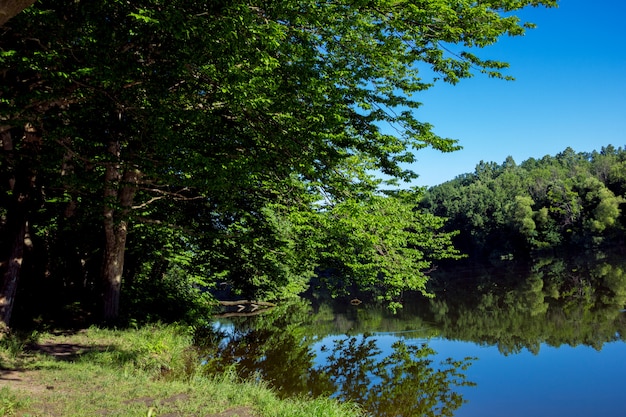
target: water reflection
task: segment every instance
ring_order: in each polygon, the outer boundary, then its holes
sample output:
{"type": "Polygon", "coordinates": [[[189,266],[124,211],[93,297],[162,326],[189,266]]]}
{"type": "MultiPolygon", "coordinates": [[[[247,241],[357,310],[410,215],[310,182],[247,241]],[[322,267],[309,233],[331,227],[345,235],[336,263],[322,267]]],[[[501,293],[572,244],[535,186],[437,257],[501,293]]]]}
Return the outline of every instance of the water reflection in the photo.
{"type": "Polygon", "coordinates": [[[390,352],[385,353],[377,346],[376,339],[367,334],[361,337],[351,337],[335,340],[333,350],[322,370],[334,384],[339,399],[358,403],[374,416],[453,416],[455,411],[464,403],[463,397],[454,390],[459,387],[475,385],[466,380],[465,372],[471,363],[470,358],[456,361],[450,358],[435,366],[432,357],[437,353],[426,344],[410,345],[401,340],[394,341],[390,352]]]}
{"type": "Polygon", "coordinates": [[[268,382],[283,397],[298,395],[333,396],[341,400],[347,400],[360,404],[369,414],[377,416],[453,416],[455,411],[463,404],[463,397],[455,391],[458,387],[474,385],[466,379],[465,372],[471,363],[471,359],[434,361],[435,352],[427,343],[413,344],[397,339],[390,349],[383,350],[377,343],[377,337],[371,334],[335,337],[321,340],[311,334],[306,324],[313,325],[314,318],[308,305],[300,303],[291,305],[280,313],[274,311],[266,316],[253,319],[256,323],[238,323],[234,326],[221,326],[224,337],[220,343],[207,350],[207,373],[221,372],[233,367],[241,378],[260,378],[268,382]],[[324,358],[320,361],[317,357],[316,350],[324,358]],[[303,310],[309,320],[303,321],[303,310]]]}
{"type": "Polygon", "coordinates": [[[621,312],[626,302],[626,262],[622,259],[592,259],[578,258],[568,262],[562,258],[545,258],[531,265],[505,264],[497,267],[466,270],[463,274],[448,272],[439,273],[433,280],[438,295],[435,299],[404,313],[410,316],[416,314],[433,324],[445,338],[475,342],[484,345],[496,345],[503,354],[517,353],[525,349],[535,353],[539,352],[541,344],[557,347],[564,345],[574,346],[585,345],[600,350],[604,344],[624,339],[626,332],[626,320],[621,312]]]}
{"type": "Polygon", "coordinates": [[[328,396],[334,392],[332,385],[314,366],[315,353],[310,348],[313,338],[307,335],[306,324],[310,319],[309,309],[304,302],[293,303],[286,306],[278,307],[265,315],[247,319],[241,318],[221,322],[217,330],[222,336],[219,344],[210,343],[204,346],[207,362],[206,373],[223,372],[232,367],[241,378],[249,379],[261,378],[270,384],[280,396],[287,397],[305,393],[328,396]]]}
{"type": "MultiPolygon", "coordinates": [[[[546,258],[529,265],[506,263],[496,265],[437,271],[431,281],[435,299],[405,294],[405,307],[397,315],[366,302],[356,307],[347,301],[329,304],[323,296],[279,307],[264,315],[220,321],[215,329],[222,333],[213,344],[200,337],[197,342],[206,341],[207,373],[233,368],[242,378],[260,378],[270,383],[281,396],[305,395],[330,396],[359,403],[374,416],[444,416],[461,415],[471,408],[470,415],[487,415],[487,404],[496,400],[511,405],[522,398],[539,398],[538,392],[526,391],[534,387],[548,396],[546,403],[527,410],[530,415],[565,407],[590,394],[588,387],[577,393],[571,373],[585,375],[589,353],[575,347],[588,345],[597,356],[592,359],[608,358],[603,350],[611,342],[623,342],[626,334],[626,259],[597,256],[593,259],[576,258],[570,261],[559,258],[546,258]],[[461,349],[452,353],[453,359],[441,360],[432,347],[445,351],[453,344],[461,349]],[[560,403],[547,394],[567,385],[569,391],[560,393],[564,400],[560,403]],[[567,365],[547,372],[547,368],[567,358],[567,365]],[[468,369],[473,360],[463,357],[477,353],[483,357],[468,369]],[[474,398],[469,405],[459,409],[467,397],[474,398]],[[471,381],[479,381],[479,386],[468,389],[471,381]],[[501,393],[504,380],[509,393],[501,393]],[[539,381],[551,381],[548,386],[539,381]]],[[[596,382],[606,379],[606,386],[613,386],[611,373],[598,364],[594,369],[596,382]]],[[[602,406],[610,414],[621,413],[618,402],[607,401],[600,404],[588,399],[596,408],[602,406]]],[[[611,348],[620,352],[622,348],[612,343],[611,348]]]]}

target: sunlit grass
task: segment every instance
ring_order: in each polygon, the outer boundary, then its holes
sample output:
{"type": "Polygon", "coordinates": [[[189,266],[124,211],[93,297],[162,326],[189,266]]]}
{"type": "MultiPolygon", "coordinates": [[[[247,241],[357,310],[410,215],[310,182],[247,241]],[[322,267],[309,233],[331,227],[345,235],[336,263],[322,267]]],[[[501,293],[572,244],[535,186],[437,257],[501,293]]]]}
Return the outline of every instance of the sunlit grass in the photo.
{"type": "Polygon", "coordinates": [[[30,402],[29,398],[22,395],[18,395],[12,391],[7,387],[0,388],[0,416],[11,416],[15,415],[18,411],[27,407],[30,402]]]}
{"type": "Polygon", "coordinates": [[[328,399],[307,399],[280,400],[263,382],[242,381],[232,372],[216,376],[204,376],[201,361],[192,344],[192,333],[185,327],[156,325],[140,329],[119,331],[94,328],[67,336],[36,335],[38,343],[54,343],[72,347],[75,354],[53,358],[47,355],[29,353],[16,341],[0,343],[0,355],[4,369],[19,368],[25,370],[24,379],[32,378],[34,383],[2,389],[0,395],[0,415],[39,416],[85,416],[101,415],[126,417],[167,415],[205,416],[240,407],[259,417],[271,416],[298,417],[333,416],[358,416],[356,408],[328,399]]]}

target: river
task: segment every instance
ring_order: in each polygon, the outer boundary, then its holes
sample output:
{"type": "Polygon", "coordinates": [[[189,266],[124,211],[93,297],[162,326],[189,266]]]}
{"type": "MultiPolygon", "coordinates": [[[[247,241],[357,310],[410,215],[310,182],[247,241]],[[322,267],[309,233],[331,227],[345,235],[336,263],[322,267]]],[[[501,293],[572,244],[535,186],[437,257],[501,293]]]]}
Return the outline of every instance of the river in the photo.
{"type": "Polygon", "coordinates": [[[626,261],[597,253],[592,259],[577,257],[572,259],[546,258],[524,265],[509,262],[441,271],[433,275],[431,285],[435,298],[431,300],[416,294],[406,294],[403,300],[405,307],[395,316],[384,308],[365,301],[353,306],[348,300],[329,300],[322,296],[283,305],[254,317],[235,317],[217,320],[209,332],[212,343],[206,343],[207,371],[212,372],[233,369],[243,377],[265,379],[283,397],[298,395],[324,395],[360,403],[372,416],[499,416],[625,416],[622,382],[626,373],[626,319],[623,309],[626,302],[626,261]]]}

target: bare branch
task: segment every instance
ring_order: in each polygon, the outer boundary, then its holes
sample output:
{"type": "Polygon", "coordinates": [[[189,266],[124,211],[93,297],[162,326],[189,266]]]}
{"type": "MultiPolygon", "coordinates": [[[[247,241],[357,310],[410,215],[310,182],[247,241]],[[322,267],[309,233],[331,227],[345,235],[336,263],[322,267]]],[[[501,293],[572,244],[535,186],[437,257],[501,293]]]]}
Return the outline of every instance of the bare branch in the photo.
{"type": "Polygon", "coordinates": [[[177,191],[172,191],[164,190],[157,188],[152,188],[140,187],[141,190],[153,193],[162,194],[160,198],[171,197],[177,201],[186,201],[201,200],[207,197],[201,195],[195,196],[187,196],[181,193],[188,191],[192,191],[188,187],[184,187],[177,191]]]}
{"type": "Polygon", "coordinates": [[[165,194],[160,196],[154,197],[147,201],[141,204],[130,207],[133,209],[140,209],[145,207],[156,201],[166,198],[165,194]]]}

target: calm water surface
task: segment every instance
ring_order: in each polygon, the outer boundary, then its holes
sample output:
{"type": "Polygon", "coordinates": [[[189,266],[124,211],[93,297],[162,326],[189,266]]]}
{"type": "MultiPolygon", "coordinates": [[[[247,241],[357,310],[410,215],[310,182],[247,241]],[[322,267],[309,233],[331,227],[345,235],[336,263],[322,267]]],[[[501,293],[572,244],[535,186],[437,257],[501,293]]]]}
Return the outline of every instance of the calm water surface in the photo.
{"type": "Polygon", "coordinates": [[[626,416],[626,399],[623,385],[626,374],[626,318],[622,310],[626,301],[626,269],[624,262],[604,259],[571,263],[556,259],[529,266],[520,272],[519,266],[473,270],[471,280],[468,272],[433,277],[433,289],[438,295],[434,301],[417,296],[405,299],[406,307],[398,316],[366,303],[355,307],[345,302],[332,305],[318,299],[279,308],[260,316],[222,319],[215,324],[222,337],[219,348],[209,354],[213,369],[218,370],[234,363],[243,377],[263,377],[284,397],[301,394],[326,395],[359,402],[375,416],[536,416],[626,416]]]}
{"type": "Polygon", "coordinates": [[[452,356],[471,355],[479,358],[468,371],[468,378],[476,383],[476,387],[461,390],[466,402],[454,415],[459,417],[479,416],[483,417],[498,416],[626,416],[626,409],[623,381],[626,374],[626,344],[619,342],[606,344],[600,352],[586,346],[556,348],[542,345],[538,355],[526,351],[504,357],[495,347],[479,346],[473,343],[441,339],[432,341],[430,345],[442,356],[452,356]]]}

